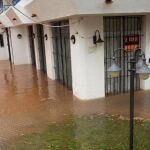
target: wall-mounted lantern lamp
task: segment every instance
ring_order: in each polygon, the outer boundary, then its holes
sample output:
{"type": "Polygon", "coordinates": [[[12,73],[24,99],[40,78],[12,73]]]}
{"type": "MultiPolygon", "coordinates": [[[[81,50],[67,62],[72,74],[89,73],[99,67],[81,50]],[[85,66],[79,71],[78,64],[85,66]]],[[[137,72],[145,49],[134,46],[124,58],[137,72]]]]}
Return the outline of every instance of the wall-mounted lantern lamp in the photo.
{"type": "Polygon", "coordinates": [[[93,37],[93,44],[95,44],[96,46],[96,44],[104,42],[101,38],[100,32],[101,31],[97,30],[96,29],[95,34],[93,37]]]}
{"type": "Polygon", "coordinates": [[[112,0],[105,0],[105,3],[109,4],[113,2],[112,0]]]}
{"type": "Polygon", "coordinates": [[[150,57],[148,61],[150,64],[150,57]]]}
{"type": "Polygon", "coordinates": [[[75,44],[76,42],[76,40],[75,35],[72,35],[71,38],[72,43],[75,44]]]}
{"type": "Polygon", "coordinates": [[[48,35],[46,34],[44,36],[46,41],[47,39],[48,41],[48,35]]]}
{"type": "Polygon", "coordinates": [[[31,16],[32,18],[37,17],[37,14],[33,13],[31,16]]]}
{"type": "Polygon", "coordinates": [[[11,20],[15,21],[18,19],[14,18],[11,20]]]}
{"type": "Polygon", "coordinates": [[[32,34],[33,39],[35,39],[35,33],[32,34]]]}
{"type": "Polygon", "coordinates": [[[19,33],[17,36],[18,39],[21,39],[22,37],[21,33],[20,35],[19,33]]]}

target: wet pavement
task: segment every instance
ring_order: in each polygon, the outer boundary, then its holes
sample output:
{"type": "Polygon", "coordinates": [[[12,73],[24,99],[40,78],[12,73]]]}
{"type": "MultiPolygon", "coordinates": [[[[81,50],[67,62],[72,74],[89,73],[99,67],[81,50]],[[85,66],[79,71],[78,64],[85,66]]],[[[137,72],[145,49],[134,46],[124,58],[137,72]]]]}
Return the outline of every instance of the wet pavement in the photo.
{"type": "MultiPolygon", "coordinates": [[[[0,61],[0,143],[4,143],[17,137],[35,131],[41,130],[45,127],[51,122],[61,122],[66,118],[71,115],[79,115],[101,113],[105,113],[125,116],[129,116],[129,95],[127,94],[122,95],[112,96],[105,98],[95,100],[87,101],[83,101],[79,100],[72,95],[72,91],[69,90],[57,82],[51,80],[47,78],[45,74],[41,73],[40,71],[36,71],[35,67],[28,65],[22,65],[16,66],[10,65],[8,61],[0,61]]],[[[135,116],[141,118],[150,119],[150,91],[141,91],[136,93],[135,99],[135,116]]]]}

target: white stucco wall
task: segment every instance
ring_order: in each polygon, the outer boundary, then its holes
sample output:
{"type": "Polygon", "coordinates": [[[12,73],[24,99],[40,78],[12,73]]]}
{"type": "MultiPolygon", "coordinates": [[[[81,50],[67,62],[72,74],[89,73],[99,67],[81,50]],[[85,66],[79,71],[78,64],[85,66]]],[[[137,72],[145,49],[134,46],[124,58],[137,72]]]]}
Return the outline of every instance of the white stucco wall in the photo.
{"type": "Polygon", "coordinates": [[[52,36],[52,32],[50,31],[52,31],[50,27],[46,26],[44,26],[44,35],[47,34],[48,38],[47,40],[45,39],[44,38],[45,42],[45,50],[46,58],[47,70],[47,74],[50,79],[55,80],[55,74],[54,65],[53,50],[52,36]]]}
{"type": "MultiPolygon", "coordinates": [[[[143,47],[142,45],[144,52],[145,50],[146,60],[147,58],[147,63],[149,66],[150,67],[149,59],[150,57],[150,15],[146,15],[144,18],[143,30],[144,34],[143,41],[143,47]]],[[[145,81],[141,81],[141,88],[147,90],[149,90],[150,88],[150,77],[149,79],[145,81]]]]}
{"type": "Polygon", "coordinates": [[[5,47],[0,47],[0,60],[8,60],[9,58],[8,48],[7,43],[7,39],[6,32],[4,32],[1,30],[0,29],[0,33],[3,34],[4,46],[5,47]]]}
{"type": "Polygon", "coordinates": [[[110,4],[106,4],[105,1],[106,0],[92,0],[87,2],[87,0],[73,0],[77,10],[79,14],[104,14],[111,15],[116,14],[114,15],[123,14],[131,14],[142,13],[146,13],[150,12],[150,5],[149,0],[111,0],[114,2],[110,4]]]}
{"type": "Polygon", "coordinates": [[[149,0],[138,0],[140,1],[134,0],[113,0],[113,3],[109,4],[105,4],[105,0],[94,0],[90,1],[84,0],[44,0],[21,0],[15,7],[28,16],[28,17],[26,17],[15,9],[11,7],[4,13],[3,12],[0,16],[0,20],[4,25],[8,27],[13,26],[24,24],[39,23],[39,22],[56,20],[61,19],[68,18],[73,16],[90,15],[114,15],[135,14],[145,14],[150,13],[150,5],[149,0]],[[33,18],[32,19],[32,14],[36,14],[37,16],[33,18]],[[11,19],[15,17],[18,20],[14,21],[11,19]],[[31,19],[27,18],[31,17],[31,19]],[[43,12],[44,9],[44,14],[43,12]]]}
{"type": "Polygon", "coordinates": [[[28,0],[28,2],[25,2],[25,0],[22,0],[22,2],[20,2],[20,5],[24,6],[24,10],[23,11],[30,16],[34,13],[38,15],[37,16],[36,18],[33,18],[37,21],[46,21],[56,19],[65,18],[70,16],[79,15],[88,15],[92,14],[105,15],[111,15],[126,14],[149,13],[150,11],[150,5],[149,0],[113,0],[113,3],[111,4],[107,4],[106,5],[105,0],[89,0],[91,1],[83,0],[50,0],[41,0],[43,1],[37,0],[28,0]],[[44,9],[44,14],[43,12],[44,9]]]}
{"type": "Polygon", "coordinates": [[[5,12],[4,11],[1,15],[0,13],[0,20],[5,27],[8,27],[13,26],[13,25],[10,19],[6,16],[5,12]]]}
{"type": "Polygon", "coordinates": [[[82,21],[80,23],[72,24],[72,22],[74,22],[80,18],[74,18],[70,20],[70,34],[76,36],[76,44],[71,44],[71,51],[72,67],[73,87],[73,91],[74,95],[83,100],[93,99],[106,96],[105,95],[104,76],[104,43],[103,43],[96,47],[93,43],[93,39],[92,37],[97,29],[99,29],[101,33],[102,38],[103,36],[103,17],[97,16],[93,16],[89,17],[84,17],[82,21]],[[83,36],[84,38],[81,37],[83,36]]]}
{"type": "Polygon", "coordinates": [[[12,28],[11,29],[11,38],[13,50],[13,55],[14,63],[15,65],[26,64],[31,64],[31,59],[29,45],[28,35],[27,28],[26,26],[20,26],[12,28]],[[20,39],[17,38],[17,35],[20,34],[22,35],[22,38],[20,39]]]}
{"type": "Polygon", "coordinates": [[[34,20],[39,21],[44,21],[44,20],[46,21],[58,18],[63,18],[68,16],[72,16],[76,12],[74,2],[73,0],[42,0],[43,1],[39,0],[30,0],[29,2],[31,3],[26,3],[24,1],[22,1],[23,4],[25,3],[25,4],[24,7],[24,12],[25,12],[30,16],[35,13],[36,15],[37,13],[37,17],[33,18],[34,20]],[[44,9],[44,14],[43,12],[44,9]]]}
{"type": "Polygon", "coordinates": [[[54,20],[67,18],[72,16],[91,15],[114,15],[135,14],[145,14],[150,13],[150,5],[149,0],[113,0],[113,3],[109,4],[105,4],[105,0],[89,0],[91,1],[83,0],[32,0],[21,0],[15,7],[28,16],[28,17],[26,17],[15,9],[11,7],[4,13],[0,15],[0,21],[6,26],[14,26],[24,24],[34,23],[38,23],[44,21],[50,21],[54,20]],[[32,14],[36,14],[38,16],[32,19],[32,14]],[[14,21],[11,19],[15,17],[18,20],[14,21]],[[31,17],[31,19],[27,18],[31,17]],[[43,12],[44,9],[44,14],[43,12]]]}

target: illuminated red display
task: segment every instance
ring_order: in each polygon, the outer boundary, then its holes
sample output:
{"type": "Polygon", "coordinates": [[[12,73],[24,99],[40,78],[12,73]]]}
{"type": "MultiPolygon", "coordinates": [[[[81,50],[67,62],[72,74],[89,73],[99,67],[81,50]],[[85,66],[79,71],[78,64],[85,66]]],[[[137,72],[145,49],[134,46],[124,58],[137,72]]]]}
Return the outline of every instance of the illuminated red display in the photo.
{"type": "Polygon", "coordinates": [[[139,47],[139,36],[137,35],[127,35],[129,36],[124,36],[123,39],[123,43],[125,51],[129,51],[127,52],[131,51],[136,48],[139,47]]]}

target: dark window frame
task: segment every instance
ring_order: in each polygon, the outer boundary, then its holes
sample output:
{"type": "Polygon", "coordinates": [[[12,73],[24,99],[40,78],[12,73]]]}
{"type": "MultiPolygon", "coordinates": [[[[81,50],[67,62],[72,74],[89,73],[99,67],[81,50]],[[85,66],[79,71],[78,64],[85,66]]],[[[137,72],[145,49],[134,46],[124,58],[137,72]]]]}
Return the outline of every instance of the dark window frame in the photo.
{"type": "Polygon", "coordinates": [[[4,47],[4,39],[3,34],[0,34],[0,47],[4,47]]]}

